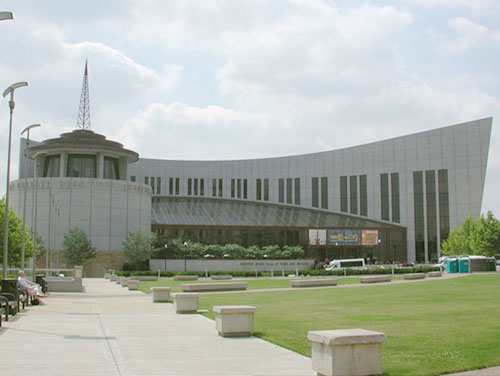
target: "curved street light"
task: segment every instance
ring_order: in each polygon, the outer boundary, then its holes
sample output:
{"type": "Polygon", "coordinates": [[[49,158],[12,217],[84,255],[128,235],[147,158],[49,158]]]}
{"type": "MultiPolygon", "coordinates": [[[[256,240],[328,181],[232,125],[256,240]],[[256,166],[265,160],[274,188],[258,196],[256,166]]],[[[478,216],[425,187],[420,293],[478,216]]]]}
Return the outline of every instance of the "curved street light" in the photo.
{"type": "MultiPolygon", "coordinates": [[[[26,210],[27,188],[27,173],[25,173],[24,182],[24,194],[23,215],[22,242],[21,255],[20,268],[24,270],[25,254],[25,242],[26,220],[26,210]]],[[[39,124],[31,124],[22,131],[21,134],[22,135],[27,132],[27,139],[24,156],[26,157],[29,149],[30,139],[30,130],[33,128],[42,126],[39,124]]]]}
{"type": "Polygon", "coordinates": [[[4,228],[4,238],[3,261],[3,277],[6,278],[7,276],[7,269],[8,247],[8,224],[9,202],[9,191],[10,169],[11,143],[13,111],[15,107],[14,96],[14,91],[21,87],[28,86],[28,82],[18,82],[9,86],[3,93],[4,98],[10,94],[9,106],[10,110],[9,132],[8,141],[8,150],[7,169],[6,184],[5,205],[4,228]]]}

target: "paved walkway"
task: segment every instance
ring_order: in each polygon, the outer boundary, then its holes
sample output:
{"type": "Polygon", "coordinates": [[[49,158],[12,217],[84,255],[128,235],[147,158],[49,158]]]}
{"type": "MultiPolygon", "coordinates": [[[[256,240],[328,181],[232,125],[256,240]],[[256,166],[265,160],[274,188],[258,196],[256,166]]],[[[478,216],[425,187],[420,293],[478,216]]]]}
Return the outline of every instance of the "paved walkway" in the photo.
{"type": "Polygon", "coordinates": [[[255,337],[241,338],[222,338],[217,333],[214,322],[200,315],[179,315],[175,313],[173,304],[153,304],[151,296],[138,292],[131,292],[112,282],[102,279],[84,279],[86,293],[53,293],[46,300],[48,305],[31,307],[8,322],[4,322],[0,334],[0,371],[1,375],[83,375],[87,376],[130,375],[144,376],[153,375],[200,375],[313,376],[310,359],[255,337]]]}

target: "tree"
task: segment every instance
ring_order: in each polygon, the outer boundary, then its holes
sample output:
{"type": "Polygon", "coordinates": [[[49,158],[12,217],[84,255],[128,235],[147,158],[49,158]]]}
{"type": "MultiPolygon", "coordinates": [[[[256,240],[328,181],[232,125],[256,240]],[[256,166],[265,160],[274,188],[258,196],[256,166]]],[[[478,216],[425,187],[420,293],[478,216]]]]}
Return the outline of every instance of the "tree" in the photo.
{"type": "Polygon", "coordinates": [[[500,221],[495,217],[491,211],[488,211],[486,216],[483,215],[478,219],[475,230],[471,237],[470,244],[471,242],[471,248],[475,254],[487,256],[500,256],[500,221]]]}
{"type": "Polygon", "coordinates": [[[126,239],[123,243],[124,249],[124,253],[126,257],[128,262],[132,268],[140,266],[143,263],[150,258],[153,251],[152,245],[156,242],[156,238],[155,234],[151,234],[144,228],[138,228],[133,231],[129,231],[127,234],[126,239]]]}
{"type": "Polygon", "coordinates": [[[62,243],[63,248],[65,252],[65,256],[70,263],[76,265],[81,265],[87,260],[94,258],[96,255],[96,251],[88,237],[86,233],[82,230],[76,227],[71,229],[64,235],[64,239],[62,243]]]}
{"type": "Polygon", "coordinates": [[[463,255],[470,254],[472,250],[471,240],[477,226],[476,222],[472,216],[468,216],[463,223],[461,227],[453,230],[449,233],[448,239],[443,242],[441,252],[444,255],[463,255]]]}
{"type": "MultiPolygon", "coordinates": [[[[22,220],[13,210],[9,210],[8,239],[8,265],[20,265],[22,242],[22,220]]],[[[3,253],[4,231],[5,201],[4,199],[0,199],[0,263],[3,263],[3,253]]],[[[25,260],[29,259],[32,255],[33,245],[30,229],[26,227],[25,246],[25,260]]]]}

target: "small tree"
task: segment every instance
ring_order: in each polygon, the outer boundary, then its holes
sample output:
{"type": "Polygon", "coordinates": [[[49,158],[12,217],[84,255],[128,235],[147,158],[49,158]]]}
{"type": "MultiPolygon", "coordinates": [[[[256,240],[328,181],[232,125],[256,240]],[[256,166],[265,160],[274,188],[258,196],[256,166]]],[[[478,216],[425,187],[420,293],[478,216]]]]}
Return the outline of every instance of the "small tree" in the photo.
{"type": "Polygon", "coordinates": [[[87,260],[94,258],[96,255],[96,250],[92,247],[91,242],[88,238],[87,234],[82,230],[76,227],[69,230],[69,232],[64,235],[64,239],[62,243],[63,248],[65,252],[66,259],[72,264],[77,265],[81,265],[87,260]]]}
{"type": "Polygon", "coordinates": [[[472,248],[471,240],[474,234],[477,230],[477,226],[476,222],[472,216],[468,216],[463,223],[461,227],[453,230],[449,233],[448,239],[443,242],[441,252],[444,255],[462,255],[471,254],[472,248]]]}
{"type": "Polygon", "coordinates": [[[478,219],[475,231],[472,235],[470,240],[471,248],[474,252],[473,254],[488,256],[500,256],[500,221],[495,217],[491,211],[488,211],[486,216],[483,215],[478,219]]]}
{"type": "Polygon", "coordinates": [[[124,249],[124,253],[126,257],[128,262],[132,268],[137,268],[152,256],[153,249],[152,245],[156,242],[156,238],[155,234],[151,234],[144,228],[138,228],[133,231],[129,231],[127,234],[126,239],[123,243],[124,249]]]}

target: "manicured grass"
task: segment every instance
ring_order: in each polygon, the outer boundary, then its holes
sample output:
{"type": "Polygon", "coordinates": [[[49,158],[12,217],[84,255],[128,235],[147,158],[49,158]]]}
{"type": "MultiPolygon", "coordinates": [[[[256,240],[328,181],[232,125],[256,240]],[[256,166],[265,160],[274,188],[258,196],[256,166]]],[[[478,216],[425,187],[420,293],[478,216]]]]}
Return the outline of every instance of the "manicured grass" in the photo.
{"type": "Polygon", "coordinates": [[[383,346],[384,372],[388,375],[432,375],[500,365],[500,274],[466,276],[460,278],[394,285],[289,291],[273,291],[262,293],[224,294],[204,295],[200,296],[200,309],[208,309],[207,317],[214,318],[212,307],[216,305],[252,305],[257,307],[255,318],[255,334],[264,339],[311,357],[311,345],[307,338],[307,331],[349,328],[361,328],[384,332],[388,335],[388,340],[383,346]]]}
{"type": "MultiPolygon", "coordinates": [[[[141,281],[140,286],[140,290],[146,293],[150,293],[151,287],[158,287],[162,286],[171,287],[171,292],[173,293],[182,291],[181,287],[183,284],[198,283],[227,283],[233,281],[243,281],[248,283],[248,290],[260,289],[290,288],[290,280],[297,279],[302,279],[300,278],[269,278],[247,279],[240,279],[212,281],[211,279],[201,278],[195,281],[177,281],[172,278],[161,278],[156,281],[141,281]]],[[[327,277],[330,278],[337,278],[340,284],[349,284],[360,283],[360,277],[327,277]]],[[[394,276],[393,279],[402,279],[402,276],[394,276]]],[[[311,277],[307,279],[312,279],[315,277],[311,277]]]]}

